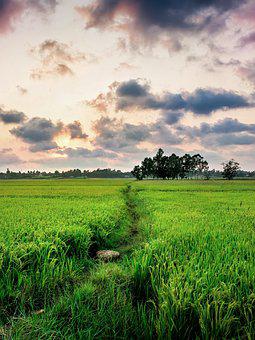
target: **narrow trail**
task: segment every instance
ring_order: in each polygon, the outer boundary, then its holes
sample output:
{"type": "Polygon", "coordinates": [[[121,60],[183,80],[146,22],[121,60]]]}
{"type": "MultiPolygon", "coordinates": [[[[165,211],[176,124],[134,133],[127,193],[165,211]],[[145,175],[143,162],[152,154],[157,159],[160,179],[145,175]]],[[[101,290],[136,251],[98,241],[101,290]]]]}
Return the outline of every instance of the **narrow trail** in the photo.
{"type": "Polygon", "coordinates": [[[131,253],[134,247],[138,245],[142,241],[142,237],[140,228],[141,218],[142,218],[140,208],[141,203],[138,198],[136,190],[130,185],[132,184],[127,184],[125,188],[122,191],[124,197],[126,208],[126,212],[130,221],[129,232],[129,237],[116,249],[123,255],[127,255],[131,253]]]}

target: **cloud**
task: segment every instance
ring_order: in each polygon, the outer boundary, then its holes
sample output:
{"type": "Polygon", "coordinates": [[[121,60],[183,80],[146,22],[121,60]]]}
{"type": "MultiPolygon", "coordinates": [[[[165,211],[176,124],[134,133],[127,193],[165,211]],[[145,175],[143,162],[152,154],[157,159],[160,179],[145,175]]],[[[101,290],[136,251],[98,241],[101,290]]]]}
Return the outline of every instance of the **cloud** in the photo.
{"type": "Polygon", "coordinates": [[[254,85],[255,85],[255,60],[248,62],[245,65],[241,66],[237,69],[237,73],[242,79],[247,81],[254,85]]]}
{"type": "Polygon", "coordinates": [[[255,31],[252,32],[247,35],[242,37],[239,41],[239,45],[240,47],[244,47],[248,45],[253,44],[255,43],[255,31]]]}
{"type": "Polygon", "coordinates": [[[49,69],[34,69],[31,73],[30,75],[32,79],[36,80],[40,80],[45,77],[48,76],[54,75],[55,76],[64,76],[68,75],[71,76],[74,74],[71,68],[64,64],[58,64],[56,65],[55,65],[49,69]]]}
{"type": "Polygon", "coordinates": [[[209,26],[214,19],[221,14],[229,11],[240,6],[244,2],[240,0],[227,0],[229,1],[215,0],[199,1],[195,0],[183,1],[173,0],[167,1],[149,0],[95,0],[90,4],[83,7],[77,7],[78,12],[86,18],[86,27],[97,27],[104,28],[108,26],[112,26],[115,22],[124,17],[128,18],[128,25],[132,27],[139,27],[145,29],[153,27],[177,31],[190,30],[198,30],[209,26]]]}
{"type": "Polygon", "coordinates": [[[88,135],[84,132],[83,131],[81,123],[78,121],[74,121],[74,122],[67,125],[67,128],[70,134],[71,139],[87,139],[88,137],[88,135]]]}
{"type": "Polygon", "coordinates": [[[255,134],[255,124],[248,124],[242,123],[236,119],[228,118],[224,118],[226,119],[220,120],[212,124],[204,123],[201,124],[200,129],[200,133],[203,135],[210,133],[215,133],[219,134],[223,133],[226,134],[230,133],[247,132],[254,134],[255,134]]]}
{"type": "Polygon", "coordinates": [[[115,83],[111,86],[110,91],[106,95],[101,94],[94,100],[88,103],[93,106],[98,108],[103,107],[105,111],[115,103],[115,107],[116,111],[128,111],[136,109],[145,110],[163,110],[170,117],[169,111],[189,111],[196,115],[209,115],[218,110],[224,110],[249,107],[251,104],[247,98],[234,92],[221,89],[205,89],[199,88],[191,93],[185,92],[174,94],[169,92],[165,92],[161,95],[153,94],[150,87],[149,83],[144,80],[138,79],[133,79],[120,83],[115,83]]]}
{"type": "Polygon", "coordinates": [[[58,143],[54,142],[54,137],[59,134],[60,134],[63,128],[63,123],[59,122],[55,124],[49,119],[34,117],[26,122],[22,125],[18,127],[11,129],[10,132],[13,135],[21,139],[25,142],[32,145],[30,148],[30,151],[34,152],[51,150],[52,149],[57,148],[57,144],[58,143]]]}
{"type": "Polygon", "coordinates": [[[94,122],[93,129],[96,135],[93,144],[107,150],[118,151],[128,151],[132,150],[135,152],[136,148],[139,143],[148,139],[151,133],[150,127],[145,124],[140,124],[136,125],[125,123],[115,118],[111,118],[107,116],[103,116],[94,122]]]}
{"type": "Polygon", "coordinates": [[[14,154],[12,149],[8,148],[9,149],[0,149],[0,162],[1,166],[7,166],[13,164],[22,163],[22,161],[18,156],[14,154]]]}
{"type": "Polygon", "coordinates": [[[210,149],[214,147],[221,147],[234,145],[239,146],[251,145],[255,144],[255,124],[249,124],[243,123],[236,119],[226,118],[211,124],[206,123],[202,123],[199,127],[194,127],[179,125],[176,127],[176,131],[188,141],[192,142],[196,142],[210,149]]]}
{"type": "Polygon", "coordinates": [[[232,12],[247,2],[240,0],[230,0],[226,1],[218,0],[208,0],[204,1],[192,0],[178,1],[180,0],[165,0],[161,1],[155,0],[93,0],[89,5],[76,7],[77,12],[85,19],[86,28],[97,28],[103,30],[107,30],[121,31],[128,34],[129,40],[129,44],[137,50],[143,44],[150,44],[156,41],[160,41],[164,45],[172,52],[182,50],[182,45],[176,35],[187,34],[200,34],[203,32],[215,33],[224,27],[227,19],[232,12]],[[166,35],[162,40],[162,34],[166,35]]]}
{"type": "Polygon", "coordinates": [[[12,30],[13,29],[13,25],[16,20],[19,19],[24,10],[24,4],[22,4],[22,2],[15,0],[0,0],[0,34],[2,34],[12,30]]]}
{"type": "Polygon", "coordinates": [[[125,123],[121,120],[115,118],[111,118],[107,116],[103,116],[94,122],[94,127],[95,137],[93,143],[96,146],[106,150],[110,150],[116,152],[134,154],[141,151],[142,143],[151,143],[159,145],[175,145],[181,143],[182,139],[177,135],[164,123],[157,121],[155,123],[145,124],[142,123],[136,124],[125,123]]]}
{"type": "Polygon", "coordinates": [[[76,121],[72,123],[65,125],[62,121],[54,122],[49,119],[39,117],[35,117],[28,120],[19,126],[10,130],[11,134],[29,144],[30,146],[29,150],[32,152],[40,152],[60,149],[56,141],[56,137],[68,133],[71,139],[85,139],[89,136],[83,131],[80,121],[76,121]]]}
{"type": "Polygon", "coordinates": [[[32,144],[29,148],[30,151],[34,153],[39,152],[44,152],[53,150],[58,149],[58,144],[54,141],[52,141],[48,140],[50,141],[33,142],[36,144],[32,144]]]}
{"type": "Polygon", "coordinates": [[[80,147],[76,147],[78,148],[65,148],[58,151],[58,154],[65,155],[69,157],[70,158],[103,158],[114,159],[118,157],[118,155],[117,154],[112,152],[108,152],[102,149],[97,149],[91,150],[86,148],[80,147]]]}
{"type": "Polygon", "coordinates": [[[149,87],[149,85],[145,83],[146,84],[141,84],[136,80],[133,79],[126,82],[120,83],[120,84],[117,88],[116,93],[118,97],[143,97],[148,95],[149,87]]]}
{"type": "Polygon", "coordinates": [[[229,134],[227,135],[222,135],[217,138],[215,142],[219,145],[221,146],[236,145],[242,146],[243,145],[255,145],[255,136],[254,136],[247,134],[229,134]]]}
{"type": "Polygon", "coordinates": [[[21,0],[23,1],[17,0],[0,0],[0,34],[3,34],[13,30],[16,23],[21,17],[24,12],[38,12],[42,15],[47,15],[55,10],[57,4],[57,0],[21,0]]]}
{"type": "Polygon", "coordinates": [[[185,113],[181,112],[165,111],[167,112],[163,112],[162,115],[163,120],[166,124],[171,125],[178,123],[184,116],[184,114],[185,113]]]}
{"type": "Polygon", "coordinates": [[[110,166],[108,162],[117,162],[115,161],[121,157],[116,153],[99,148],[90,149],[82,147],[70,148],[72,147],[66,147],[64,148],[59,148],[54,151],[54,156],[52,155],[49,157],[45,157],[42,159],[31,160],[33,161],[31,162],[52,168],[79,168],[83,167],[87,168],[104,167],[110,166]]]}
{"type": "Polygon", "coordinates": [[[93,56],[82,53],[78,51],[72,49],[70,45],[53,40],[46,40],[36,47],[31,49],[32,54],[39,59],[40,66],[31,72],[31,79],[41,79],[50,75],[57,76],[70,76],[74,74],[72,67],[73,64],[78,63],[85,61],[89,62],[93,61],[93,56]]]}
{"type": "Polygon", "coordinates": [[[115,71],[121,71],[125,70],[130,71],[131,69],[131,71],[136,69],[137,67],[129,63],[125,62],[121,62],[118,66],[118,67],[115,68],[115,71]]]}
{"type": "Polygon", "coordinates": [[[220,109],[232,109],[246,107],[250,106],[248,100],[244,97],[235,93],[230,91],[210,89],[197,89],[195,92],[187,96],[186,102],[187,104],[187,109],[199,115],[207,115],[220,109]]]}
{"type": "Polygon", "coordinates": [[[183,142],[183,137],[179,136],[174,129],[168,128],[170,127],[160,121],[156,121],[156,123],[151,124],[151,136],[148,140],[148,142],[155,144],[159,146],[171,146],[175,145],[180,144],[183,142]]]}
{"type": "Polygon", "coordinates": [[[35,9],[40,12],[46,14],[44,13],[48,13],[54,11],[58,3],[58,1],[56,0],[27,0],[27,7],[33,9],[35,9]]]}
{"type": "Polygon", "coordinates": [[[23,122],[27,119],[26,115],[22,112],[19,112],[14,110],[8,111],[4,111],[4,110],[0,108],[0,122],[1,122],[5,124],[19,124],[23,122]]]}
{"type": "Polygon", "coordinates": [[[235,18],[243,24],[244,23],[249,23],[254,24],[255,18],[255,4],[253,0],[249,1],[245,1],[246,6],[244,6],[243,5],[242,10],[237,11],[237,13],[235,13],[235,18]]]}
{"type": "Polygon", "coordinates": [[[18,91],[21,95],[26,95],[28,92],[29,91],[25,88],[19,85],[16,86],[16,87],[18,91]]]}

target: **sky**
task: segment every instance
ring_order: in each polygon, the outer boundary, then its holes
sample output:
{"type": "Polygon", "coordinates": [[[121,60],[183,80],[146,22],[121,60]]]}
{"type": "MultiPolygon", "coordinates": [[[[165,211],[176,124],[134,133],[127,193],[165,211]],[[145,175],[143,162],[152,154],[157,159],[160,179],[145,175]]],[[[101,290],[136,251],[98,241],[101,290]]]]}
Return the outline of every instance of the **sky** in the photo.
{"type": "Polygon", "coordinates": [[[160,146],[168,154],[200,153],[209,163],[210,168],[220,169],[222,163],[232,158],[238,161],[243,169],[255,170],[255,0],[249,0],[29,0],[0,0],[0,171],[10,170],[64,170],[72,168],[89,169],[109,167],[129,171],[146,156],[153,156],[160,146]]]}

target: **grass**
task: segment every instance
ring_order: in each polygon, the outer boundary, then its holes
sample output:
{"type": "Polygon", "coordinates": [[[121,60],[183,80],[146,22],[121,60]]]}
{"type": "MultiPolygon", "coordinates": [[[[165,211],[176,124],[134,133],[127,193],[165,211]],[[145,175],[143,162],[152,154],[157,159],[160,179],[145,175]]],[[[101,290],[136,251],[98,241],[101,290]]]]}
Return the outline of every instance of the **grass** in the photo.
{"type": "Polygon", "coordinates": [[[14,339],[54,339],[147,338],[170,339],[255,338],[255,223],[255,181],[152,181],[132,182],[125,180],[74,180],[70,181],[8,181],[0,183],[3,212],[0,217],[0,223],[2,267],[0,277],[2,333],[14,339]],[[121,250],[122,260],[116,263],[102,263],[90,257],[90,250],[105,247],[121,250]],[[39,315],[33,313],[43,307],[46,313],[39,315]]]}
{"type": "Polygon", "coordinates": [[[127,233],[128,220],[125,214],[125,205],[123,197],[119,190],[123,183],[119,181],[84,181],[1,181],[1,193],[0,202],[1,206],[0,223],[0,322],[6,323],[9,316],[18,316],[48,306],[66,290],[71,289],[80,281],[93,262],[90,257],[90,251],[102,247],[114,247],[127,233]]]}

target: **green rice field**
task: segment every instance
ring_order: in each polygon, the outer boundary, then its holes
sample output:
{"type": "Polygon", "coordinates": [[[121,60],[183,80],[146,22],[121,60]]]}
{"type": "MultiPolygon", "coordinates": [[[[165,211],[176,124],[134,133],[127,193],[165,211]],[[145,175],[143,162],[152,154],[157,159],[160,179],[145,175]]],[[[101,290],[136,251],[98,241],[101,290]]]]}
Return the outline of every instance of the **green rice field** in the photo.
{"type": "Polygon", "coordinates": [[[0,338],[13,339],[226,339],[255,339],[255,180],[237,180],[233,181],[215,180],[158,180],[136,181],[128,179],[120,180],[79,179],[73,180],[34,180],[0,181],[0,338]],[[105,263],[97,259],[95,251],[105,249],[117,250],[122,255],[118,261],[105,263]]]}

